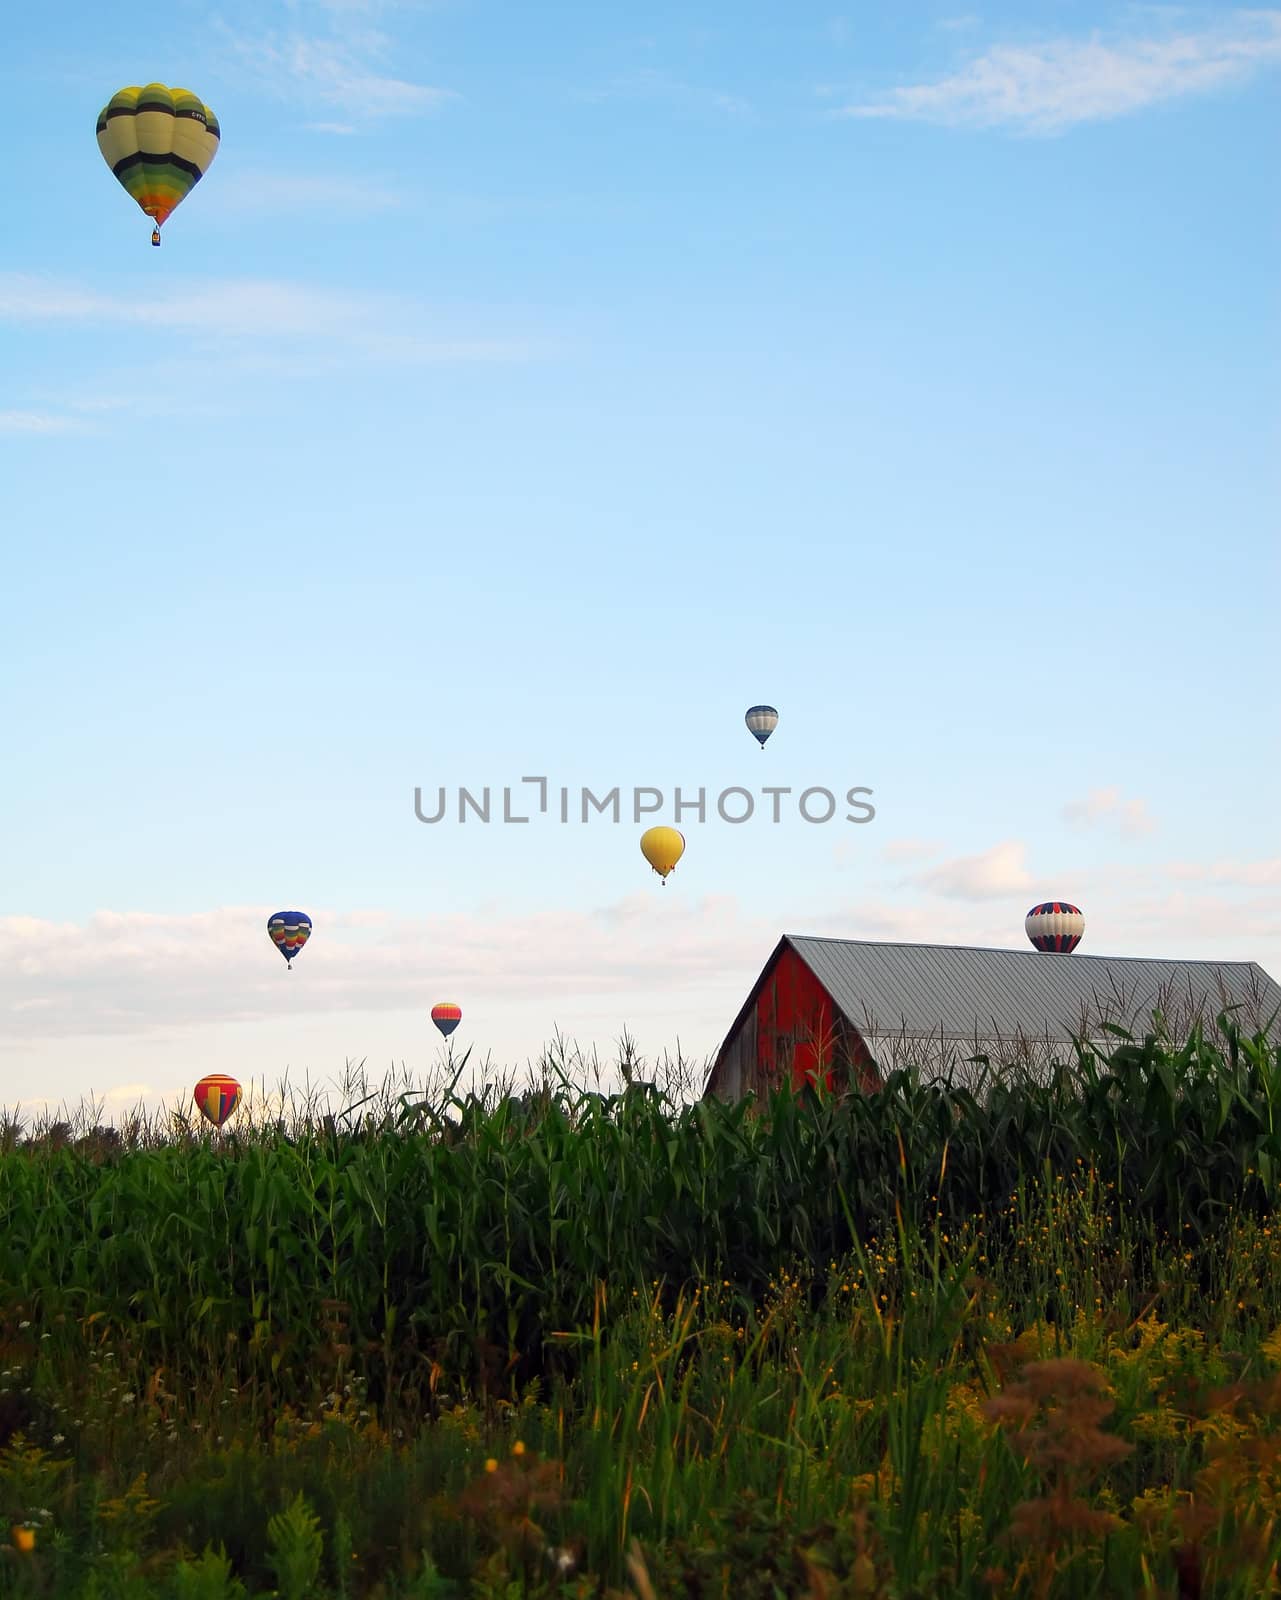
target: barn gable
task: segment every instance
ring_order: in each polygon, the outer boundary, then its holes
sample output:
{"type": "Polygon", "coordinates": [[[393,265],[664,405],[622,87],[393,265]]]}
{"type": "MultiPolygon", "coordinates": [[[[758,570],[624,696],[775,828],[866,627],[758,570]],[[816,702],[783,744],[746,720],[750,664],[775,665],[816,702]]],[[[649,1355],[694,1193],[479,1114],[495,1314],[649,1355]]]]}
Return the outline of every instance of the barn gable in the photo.
{"type": "Polygon", "coordinates": [[[775,948],[730,1031],[711,1074],[705,1093],[722,1093],[734,1100],[750,1089],[759,1089],[765,1082],[789,1079],[795,1087],[822,1074],[829,1087],[851,1076],[866,1090],[879,1085],[861,1038],[849,1025],[824,983],[794,947],[794,941],[785,935],[775,948]]]}

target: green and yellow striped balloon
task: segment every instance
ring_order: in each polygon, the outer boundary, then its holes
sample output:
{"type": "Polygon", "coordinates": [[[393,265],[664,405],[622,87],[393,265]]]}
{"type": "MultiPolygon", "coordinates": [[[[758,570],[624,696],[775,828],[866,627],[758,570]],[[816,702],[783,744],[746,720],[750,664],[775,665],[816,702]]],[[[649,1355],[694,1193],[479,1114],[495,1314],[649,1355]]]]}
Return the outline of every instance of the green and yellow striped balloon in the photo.
{"type": "Polygon", "coordinates": [[[113,174],[146,215],[155,220],[154,243],[159,243],[159,229],[209,168],[219,147],[220,129],[216,115],[189,90],[152,83],[142,87],[127,87],[118,91],[100,113],[97,122],[97,143],[113,174]]]}

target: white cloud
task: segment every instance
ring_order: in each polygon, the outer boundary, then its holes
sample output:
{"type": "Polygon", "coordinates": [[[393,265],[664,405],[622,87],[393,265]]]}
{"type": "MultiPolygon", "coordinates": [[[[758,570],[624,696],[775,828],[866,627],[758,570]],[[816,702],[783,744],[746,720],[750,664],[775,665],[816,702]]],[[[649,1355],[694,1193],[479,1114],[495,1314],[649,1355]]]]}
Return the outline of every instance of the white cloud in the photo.
{"type": "Polygon", "coordinates": [[[1018,839],[999,842],[984,853],[956,858],[921,874],[913,880],[918,885],[947,898],[966,900],[994,899],[1031,890],[1033,881],[1025,867],[1026,845],[1018,839]]]}
{"type": "Polygon", "coordinates": [[[718,89],[688,83],[663,70],[642,68],[616,77],[607,87],[583,92],[579,98],[592,102],[604,102],[617,100],[664,101],[694,110],[711,111],[740,118],[750,116],[753,108],[747,100],[718,89]]]}
{"type": "Polygon", "coordinates": [[[305,340],[311,356],[319,345],[378,361],[412,364],[529,359],[544,349],[530,340],[462,336],[454,329],[433,330],[424,320],[421,307],[394,297],[328,290],[303,284],[277,281],[217,279],[154,292],[142,300],[28,274],[0,273],[0,320],[139,325],[182,331],[197,339],[217,341],[224,355],[227,340],[246,340],[256,354],[270,341],[305,340]]]}
{"type": "Polygon", "coordinates": [[[341,15],[356,13],[367,15],[383,11],[390,0],[283,0],[288,10],[305,12],[311,8],[318,9],[325,12],[341,15]]]}
{"type": "Polygon", "coordinates": [[[1100,823],[1112,825],[1125,835],[1138,835],[1150,833],[1156,827],[1143,799],[1124,799],[1117,787],[1091,789],[1085,798],[1071,801],[1062,807],[1062,817],[1071,825],[1081,828],[1088,828],[1100,823]]]}
{"type": "Polygon", "coordinates": [[[26,322],[57,321],[122,322],[256,338],[271,334],[313,336],[327,327],[340,332],[368,324],[375,306],[370,297],[347,293],[333,293],[287,282],[215,280],[140,299],[130,296],[113,296],[94,289],[23,274],[0,274],[0,317],[26,322]]]}
{"type": "Polygon", "coordinates": [[[836,865],[851,865],[866,866],[873,851],[873,842],[867,840],[859,833],[848,833],[832,847],[831,858],[836,865]]]}
{"type": "Polygon", "coordinates": [[[400,197],[392,191],[361,179],[332,176],[240,171],[219,185],[206,198],[206,211],[215,211],[221,208],[237,212],[269,212],[275,215],[303,212],[320,212],[330,215],[353,216],[392,209],[400,204],[400,197]]]}
{"type": "Polygon", "coordinates": [[[1007,917],[987,911],[978,914],[963,906],[934,903],[926,905],[905,900],[859,901],[846,911],[829,912],[805,919],[784,931],[835,938],[914,943],[928,943],[988,947],[1007,947],[1023,942],[1022,920],[1012,927],[1007,917]]]}
{"type": "Polygon", "coordinates": [[[1271,884],[1281,884],[1281,857],[1256,861],[1245,861],[1224,859],[1211,863],[1195,863],[1179,862],[1169,863],[1164,870],[1174,877],[1183,880],[1207,882],[1219,885],[1241,887],[1259,887],[1271,884]]]}
{"type": "Polygon", "coordinates": [[[1053,133],[1077,124],[1114,118],[1178,97],[1211,91],[1239,82],[1281,60],[1281,10],[1238,11],[1217,28],[1160,38],[1136,38],[1109,44],[1096,36],[1087,41],[1062,39],[1035,45],[995,45],[958,71],[934,82],[897,87],[879,102],[851,105],[832,115],[856,118],[901,118],[954,125],[1011,126],[1035,133],[1053,133]]]}
{"type": "MultiPolygon", "coordinates": [[[[1268,896],[1249,897],[1163,891],[1153,879],[1136,893],[1112,896],[1101,886],[1088,897],[1077,896],[1087,921],[1081,954],[1135,956],[1176,960],[1255,961],[1275,980],[1281,983],[1281,908],[1268,896]]],[[[913,905],[893,901],[856,903],[848,913],[809,919],[806,926],[786,930],[837,937],[1010,949],[1028,949],[1021,905],[1012,916],[979,906],[965,907],[955,900],[913,905]]]]}
{"type": "Polygon", "coordinates": [[[239,72],[251,71],[269,92],[342,112],[340,125],[427,113],[460,98],[454,91],[418,82],[380,69],[380,64],[404,59],[404,50],[384,34],[366,28],[354,29],[349,21],[353,12],[367,7],[330,7],[330,31],[327,37],[294,32],[286,35],[244,36],[223,24],[222,30],[238,62],[239,72]]]}
{"type": "Polygon", "coordinates": [[[264,932],[269,907],[236,907],[192,914],[98,911],[84,923],[58,923],[31,917],[0,917],[0,1032],[12,1047],[27,1039],[80,1035],[146,1034],[158,1029],[330,1012],[388,1012],[428,1006],[443,992],[501,991],[506,996],[547,995],[552,1006],[580,997],[650,990],[687,998],[724,983],[725,971],[760,963],[779,935],[773,925],[743,917],[730,896],[687,901],[668,891],[664,903],[642,893],[591,912],[557,911],[523,916],[407,918],[371,911],[312,913],[316,931],[289,973],[264,932]]]}
{"type": "Polygon", "coordinates": [[[68,399],[66,403],[72,410],[89,413],[107,413],[124,409],[133,409],[135,403],[131,397],[115,395],[105,396],[74,396],[68,399]]]}
{"type": "Polygon", "coordinates": [[[79,419],[57,414],[24,410],[0,410],[0,434],[11,433],[50,435],[80,430],[85,426],[79,419]]]}
{"type": "Polygon", "coordinates": [[[338,43],[294,37],[278,47],[268,45],[264,53],[282,70],[300,80],[310,94],[316,95],[321,101],[359,115],[373,118],[421,113],[460,97],[454,92],[371,71],[348,47],[338,43]]]}
{"type": "MultiPolygon", "coordinates": [[[[1273,977],[1281,981],[1281,909],[1273,896],[1242,897],[1233,895],[1192,893],[1182,890],[1164,890],[1154,881],[1115,911],[1122,942],[1114,935],[1104,945],[1100,933],[1095,930],[1096,949],[1192,959],[1257,960],[1273,977]],[[1225,958],[1224,949],[1234,949],[1236,954],[1225,958]]],[[[1087,939],[1092,929],[1088,907],[1083,906],[1087,920],[1087,939]]]]}
{"type": "MultiPolygon", "coordinates": [[[[74,924],[33,917],[0,918],[0,1106],[75,1103],[93,1095],[121,1108],[145,1097],[190,1109],[191,1084],[206,1071],[231,1071],[244,1084],[246,1106],[256,1097],[253,1082],[340,1081],[344,1062],[368,1061],[372,1086],[385,1070],[435,1073],[445,1050],[425,1016],[436,999],[455,999],[464,1007],[461,1047],[475,1042],[472,1077],[492,1078],[481,1060],[491,1049],[497,1070],[524,1069],[559,1029],[608,1061],[621,1030],[627,1026],[650,1058],[679,1039],[697,1061],[715,1050],[781,933],[1026,950],[1023,899],[852,895],[846,904],[750,917],[729,897],[687,901],[677,888],[653,888],[596,910],[513,916],[492,905],[455,918],[411,919],[375,908],[336,913],[311,906],[317,932],[289,974],[264,934],[268,906],[232,907],[194,916],[107,912],[74,924]]],[[[1100,867],[1073,876],[1073,897],[1087,914],[1082,953],[1255,961],[1281,980],[1281,899],[1269,888],[1277,862],[1188,864],[1199,874],[1172,889],[1167,869],[1157,866],[1118,874],[1100,867]],[[1221,870],[1258,884],[1253,893],[1213,885],[1210,878],[1221,870]]]]}
{"type": "Polygon", "coordinates": [[[102,1098],[109,1104],[131,1104],[149,1097],[152,1092],[151,1084],[144,1082],[136,1082],[117,1085],[106,1090],[102,1098]]]}
{"type": "Polygon", "coordinates": [[[887,842],[882,848],[881,854],[884,859],[897,863],[923,860],[939,853],[943,846],[942,841],[937,840],[906,837],[887,842]]]}

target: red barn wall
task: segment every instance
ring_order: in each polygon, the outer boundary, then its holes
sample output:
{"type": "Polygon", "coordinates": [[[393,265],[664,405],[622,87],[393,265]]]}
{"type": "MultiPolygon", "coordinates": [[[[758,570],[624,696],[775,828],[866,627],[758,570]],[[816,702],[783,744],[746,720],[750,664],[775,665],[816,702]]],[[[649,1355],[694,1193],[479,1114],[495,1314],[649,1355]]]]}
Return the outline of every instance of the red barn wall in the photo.
{"type": "Polygon", "coordinates": [[[748,1091],[759,1092],[782,1081],[788,1071],[794,1089],[817,1080],[820,1072],[829,1091],[852,1083],[867,1093],[881,1086],[864,1041],[839,1013],[827,991],[791,946],[784,948],[765,979],[753,1005],[727,1041],[707,1090],[735,1100],[748,1091]]]}
{"type": "Polygon", "coordinates": [[[809,968],[790,946],[784,949],[756,999],[756,1072],[772,1082],[781,1082],[781,1074],[790,1063],[792,1084],[795,1089],[814,1079],[823,1058],[830,1068],[825,1075],[830,1088],[834,1041],[832,1000],[809,968]]]}
{"type": "Polygon", "coordinates": [[[747,1093],[766,1093],[787,1074],[794,1089],[817,1079],[820,1068],[828,1089],[857,1088],[869,1094],[881,1087],[881,1080],[862,1034],[844,1018],[816,976],[790,946],[784,947],[761,984],[760,993],[725,1043],[703,1093],[733,1100],[747,1093]]]}

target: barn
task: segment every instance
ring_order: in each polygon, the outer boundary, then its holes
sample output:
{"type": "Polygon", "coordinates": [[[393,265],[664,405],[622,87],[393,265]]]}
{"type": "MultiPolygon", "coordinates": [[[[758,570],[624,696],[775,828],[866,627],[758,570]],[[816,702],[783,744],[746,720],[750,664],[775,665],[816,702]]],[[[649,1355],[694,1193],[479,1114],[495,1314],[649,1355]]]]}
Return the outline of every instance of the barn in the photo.
{"type": "Polygon", "coordinates": [[[966,1059],[982,1053],[995,1065],[1039,1065],[1072,1058],[1074,1037],[1115,1044],[1101,1024],[1118,1024],[1140,1036],[1151,1028],[1152,1012],[1160,1011],[1175,1038],[1199,1020],[1211,1034],[1224,1007],[1236,1005],[1235,1019],[1245,1032],[1281,1028],[1281,989],[1257,963],[1172,960],[866,941],[783,935],[737,1015],[713,1063],[703,1095],[732,1100],[789,1080],[796,1088],[821,1076],[829,1087],[879,1088],[883,1075],[901,1066],[918,1066],[928,1078],[954,1070],[959,1081],[974,1071],[966,1059]]]}

